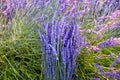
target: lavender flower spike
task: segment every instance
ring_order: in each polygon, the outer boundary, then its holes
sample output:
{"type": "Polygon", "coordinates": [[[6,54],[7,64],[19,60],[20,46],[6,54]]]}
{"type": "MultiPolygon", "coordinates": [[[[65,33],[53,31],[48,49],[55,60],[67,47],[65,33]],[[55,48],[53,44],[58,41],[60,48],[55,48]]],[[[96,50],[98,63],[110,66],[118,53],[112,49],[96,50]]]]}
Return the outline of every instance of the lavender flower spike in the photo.
{"type": "Polygon", "coordinates": [[[106,47],[115,46],[120,44],[120,38],[111,38],[113,37],[110,38],[103,42],[100,42],[96,45],[100,48],[101,47],[106,47]]]}
{"type": "Polygon", "coordinates": [[[100,80],[100,78],[92,78],[89,80],[100,80]]]}
{"type": "Polygon", "coordinates": [[[43,33],[39,31],[40,40],[42,52],[43,52],[42,55],[42,67],[44,70],[44,76],[45,80],[73,80],[73,74],[75,74],[75,70],[76,64],[75,60],[77,55],[78,55],[80,47],[81,39],[82,39],[79,32],[79,27],[77,25],[76,20],[75,18],[71,18],[73,19],[69,21],[68,24],[63,24],[65,23],[65,19],[63,23],[62,20],[59,20],[53,23],[51,22],[46,23],[44,27],[43,26],[44,30],[44,33],[43,33]]]}
{"type": "Polygon", "coordinates": [[[112,68],[117,62],[120,62],[120,54],[119,52],[117,59],[116,57],[111,65],[112,68]]]}
{"type": "Polygon", "coordinates": [[[102,74],[103,72],[103,70],[101,66],[95,63],[93,64],[102,74]]]}

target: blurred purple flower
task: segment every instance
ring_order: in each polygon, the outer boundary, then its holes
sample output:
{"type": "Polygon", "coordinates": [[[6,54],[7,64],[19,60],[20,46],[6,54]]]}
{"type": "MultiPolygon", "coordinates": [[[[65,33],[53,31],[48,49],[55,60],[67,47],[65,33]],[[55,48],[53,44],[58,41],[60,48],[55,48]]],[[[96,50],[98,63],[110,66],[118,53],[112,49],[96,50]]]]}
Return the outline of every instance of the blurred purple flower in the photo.
{"type": "Polygon", "coordinates": [[[120,26],[120,20],[119,20],[115,22],[110,25],[108,29],[112,29],[116,27],[120,26]]]}
{"type": "Polygon", "coordinates": [[[110,58],[113,58],[113,54],[114,53],[110,52],[110,58]]]}
{"type": "Polygon", "coordinates": [[[117,11],[113,12],[111,16],[112,18],[113,19],[117,17],[120,17],[120,10],[115,10],[117,11]]]}
{"type": "Polygon", "coordinates": [[[113,78],[114,76],[114,72],[112,71],[106,71],[108,72],[104,72],[104,74],[102,74],[104,77],[109,78],[113,78]]]}
{"type": "Polygon", "coordinates": [[[120,71],[115,70],[117,71],[110,70],[108,71],[103,73],[102,76],[105,76],[103,77],[111,79],[115,79],[119,80],[120,78],[120,71]]]}
{"type": "Polygon", "coordinates": [[[102,24],[97,26],[96,25],[95,30],[97,30],[97,31],[105,27],[107,25],[103,24],[102,24]]]}
{"type": "Polygon", "coordinates": [[[100,78],[92,78],[89,80],[100,80],[100,78]]]}
{"type": "Polygon", "coordinates": [[[75,13],[75,16],[80,16],[84,14],[86,14],[90,11],[88,10],[80,10],[80,11],[75,13]]]}
{"type": "Polygon", "coordinates": [[[102,73],[104,72],[101,66],[96,63],[92,64],[102,73]]]}
{"type": "Polygon", "coordinates": [[[120,44],[120,39],[118,38],[114,38],[112,37],[103,42],[100,42],[96,45],[100,48],[101,47],[106,47],[115,46],[120,44]]]}
{"type": "Polygon", "coordinates": [[[112,68],[116,63],[120,62],[120,54],[119,52],[117,59],[116,57],[111,65],[112,68]]]}
{"type": "Polygon", "coordinates": [[[104,17],[100,17],[99,16],[98,21],[102,21],[106,19],[111,19],[111,16],[102,16],[104,17]]]}
{"type": "Polygon", "coordinates": [[[101,38],[102,36],[101,32],[100,34],[96,33],[99,34],[91,39],[94,40],[96,40],[101,38]]]}
{"type": "Polygon", "coordinates": [[[106,56],[96,56],[95,58],[96,60],[100,59],[109,58],[106,56]]]}
{"type": "Polygon", "coordinates": [[[91,50],[95,51],[96,52],[97,52],[101,49],[96,46],[91,46],[91,50]]]}
{"type": "Polygon", "coordinates": [[[6,7],[8,8],[2,12],[4,16],[5,14],[7,16],[10,12],[11,14],[12,8],[13,7],[8,6],[10,7],[6,7]]]}
{"type": "Polygon", "coordinates": [[[120,80],[120,72],[116,72],[113,77],[115,79],[120,80]]]}

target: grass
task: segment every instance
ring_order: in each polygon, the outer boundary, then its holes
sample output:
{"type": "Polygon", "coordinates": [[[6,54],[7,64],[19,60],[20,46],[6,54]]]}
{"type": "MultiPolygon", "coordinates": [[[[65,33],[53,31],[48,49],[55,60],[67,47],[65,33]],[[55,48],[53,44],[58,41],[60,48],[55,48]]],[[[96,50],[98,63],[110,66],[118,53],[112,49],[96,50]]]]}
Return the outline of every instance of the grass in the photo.
{"type": "MultiPolygon", "coordinates": [[[[102,49],[98,52],[91,52],[88,54],[85,53],[85,51],[81,51],[77,58],[76,63],[77,61],[78,66],[76,70],[76,71],[78,75],[78,80],[88,80],[92,77],[95,77],[94,73],[97,71],[100,72],[94,67],[93,63],[96,63],[101,65],[104,71],[107,71],[111,68],[109,68],[111,63],[115,60],[113,59],[116,58],[118,54],[118,53],[120,50],[120,46],[119,45],[115,47],[104,48],[102,49]],[[96,59],[96,56],[103,57],[101,56],[106,56],[106,58],[96,59]],[[110,52],[113,52],[114,54],[112,60],[110,57],[110,52]]],[[[119,68],[120,64],[118,63],[114,66],[114,70],[118,68],[119,68]]],[[[101,78],[103,80],[107,80],[105,78],[98,74],[97,77],[101,78]]]]}
{"type": "MultiPolygon", "coordinates": [[[[32,21],[28,24],[24,23],[25,21],[25,19],[19,19],[17,20],[13,19],[11,23],[9,25],[9,29],[7,31],[1,30],[0,43],[0,75],[0,80],[41,80],[43,79],[41,65],[41,53],[42,53],[40,49],[39,42],[39,37],[37,31],[37,23],[33,23],[33,21],[32,21]]],[[[2,25],[0,25],[1,27],[2,29],[2,25]]]]}

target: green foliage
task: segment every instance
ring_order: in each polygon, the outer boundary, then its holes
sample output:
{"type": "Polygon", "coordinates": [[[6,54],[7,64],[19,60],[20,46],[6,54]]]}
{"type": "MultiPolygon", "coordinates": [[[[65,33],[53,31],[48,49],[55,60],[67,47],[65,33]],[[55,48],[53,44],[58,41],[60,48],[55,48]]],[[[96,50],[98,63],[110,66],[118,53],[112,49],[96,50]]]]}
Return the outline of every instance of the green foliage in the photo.
{"type": "Polygon", "coordinates": [[[0,31],[0,49],[0,80],[43,80],[41,65],[41,53],[42,53],[40,49],[39,42],[39,37],[37,33],[37,23],[30,21],[29,24],[25,24],[26,20],[25,18],[18,18],[17,20],[13,18],[11,22],[11,23],[8,24],[9,28],[8,30],[2,30],[2,22],[0,25],[1,30],[0,31]]]}
{"type": "MultiPolygon", "coordinates": [[[[77,60],[77,66],[78,64],[76,71],[78,75],[78,80],[88,80],[92,77],[95,77],[94,72],[96,71],[100,72],[94,67],[93,63],[96,63],[101,65],[104,71],[107,71],[111,68],[109,68],[112,63],[117,56],[120,50],[120,45],[112,47],[109,47],[105,48],[105,47],[100,50],[101,51],[96,52],[90,51],[87,49],[83,49],[81,50],[79,55],[78,56],[76,62],[77,60]],[[113,54],[113,58],[110,58],[110,52],[114,53],[113,54]]],[[[120,63],[118,63],[114,66],[114,70],[118,69],[120,67],[120,63]]],[[[102,79],[103,80],[107,80],[98,73],[97,77],[102,79]]]]}

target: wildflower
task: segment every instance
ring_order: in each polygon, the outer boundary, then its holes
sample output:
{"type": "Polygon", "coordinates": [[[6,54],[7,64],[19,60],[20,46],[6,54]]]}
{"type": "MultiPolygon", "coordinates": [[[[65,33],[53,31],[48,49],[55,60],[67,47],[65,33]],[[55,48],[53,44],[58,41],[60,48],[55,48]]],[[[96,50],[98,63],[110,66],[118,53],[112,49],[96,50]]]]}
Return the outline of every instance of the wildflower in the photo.
{"type": "Polygon", "coordinates": [[[9,6],[10,7],[6,7],[8,8],[2,12],[6,17],[12,10],[13,9],[9,6]]]}
{"type": "Polygon", "coordinates": [[[120,54],[119,52],[117,59],[116,57],[111,65],[112,68],[117,62],[120,62],[120,54]]]}
{"type": "Polygon", "coordinates": [[[107,58],[107,56],[96,56],[95,60],[96,58],[96,60],[101,59],[107,58]]]}
{"type": "Polygon", "coordinates": [[[84,38],[81,38],[81,42],[80,45],[81,43],[81,48],[86,48],[91,45],[89,44],[91,43],[87,42],[88,41],[84,38]]]}
{"type": "Polygon", "coordinates": [[[97,52],[101,49],[96,46],[91,46],[91,50],[95,51],[96,52],[97,52]]]}
{"type": "Polygon", "coordinates": [[[119,43],[120,39],[118,38],[111,38],[113,37],[110,38],[103,42],[100,42],[96,45],[100,48],[101,47],[106,47],[115,46],[120,44],[120,41],[119,43]]]}
{"type": "Polygon", "coordinates": [[[88,4],[92,1],[90,0],[83,0],[84,2],[84,4],[88,4]]]}
{"type": "Polygon", "coordinates": [[[110,58],[113,58],[113,54],[114,53],[110,52],[110,58]]]}
{"type": "Polygon", "coordinates": [[[98,72],[94,72],[94,76],[97,76],[98,74],[98,72]]]}
{"type": "Polygon", "coordinates": [[[95,30],[97,30],[97,31],[105,27],[107,25],[103,24],[102,24],[97,26],[96,25],[95,30]]]}
{"type": "Polygon", "coordinates": [[[119,80],[120,78],[120,72],[116,72],[113,77],[114,79],[118,79],[119,80]]]}
{"type": "Polygon", "coordinates": [[[84,14],[87,14],[89,11],[89,9],[85,9],[87,10],[82,10],[76,13],[75,16],[80,16],[84,14]]]}
{"type": "Polygon", "coordinates": [[[101,66],[95,63],[93,64],[102,74],[103,72],[103,70],[101,66]]]}
{"type": "Polygon", "coordinates": [[[97,36],[93,37],[92,40],[96,40],[102,37],[102,34],[97,32],[97,36]]]}
{"type": "Polygon", "coordinates": [[[105,25],[106,26],[102,25],[104,26],[97,32],[97,34],[101,34],[105,31],[106,31],[108,27],[105,25]]]}
{"type": "Polygon", "coordinates": [[[104,72],[102,75],[107,78],[113,78],[114,74],[114,72],[112,71],[106,71],[108,72],[104,72]]]}
{"type": "Polygon", "coordinates": [[[117,17],[120,17],[120,10],[115,10],[117,11],[113,12],[111,16],[112,18],[113,19],[117,17]]]}
{"type": "Polygon", "coordinates": [[[100,80],[100,78],[92,78],[89,80],[100,80]]]}
{"type": "Polygon", "coordinates": [[[104,17],[100,17],[99,16],[98,21],[102,21],[106,19],[111,19],[111,16],[102,16],[104,17]]]}
{"type": "Polygon", "coordinates": [[[79,33],[79,29],[77,25],[75,20],[77,19],[73,18],[68,24],[69,25],[65,24],[64,25],[65,21],[63,23],[62,20],[58,20],[57,22],[51,23],[53,22],[46,23],[44,28],[44,33],[41,33],[39,30],[39,34],[41,41],[40,39],[41,46],[42,52],[43,50],[42,59],[42,67],[44,70],[44,75],[45,79],[49,79],[51,75],[53,80],[57,77],[54,75],[58,75],[56,74],[56,69],[58,69],[57,71],[61,74],[58,74],[60,76],[59,80],[61,80],[65,79],[66,76],[66,79],[72,80],[72,76],[75,72],[75,65],[76,67],[75,59],[77,55],[80,48],[81,43],[80,45],[81,38],[79,33]],[[58,68],[56,61],[60,64],[61,64],[58,68]],[[46,60],[47,58],[47,62],[46,60]]]}
{"type": "Polygon", "coordinates": [[[120,20],[113,22],[109,27],[109,29],[112,29],[120,25],[120,20]]]}

